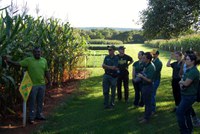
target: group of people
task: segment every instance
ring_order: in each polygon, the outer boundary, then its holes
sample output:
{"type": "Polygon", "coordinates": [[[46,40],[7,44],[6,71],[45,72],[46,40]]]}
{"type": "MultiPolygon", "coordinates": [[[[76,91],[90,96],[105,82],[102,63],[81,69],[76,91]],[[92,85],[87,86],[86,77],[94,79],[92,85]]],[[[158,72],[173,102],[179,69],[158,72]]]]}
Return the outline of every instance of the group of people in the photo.
{"type": "MultiPolygon", "coordinates": [[[[132,81],[135,91],[135,95],[133,105],[136,107],[145,107],[144,115],[138,119],[140,123],[147,123],[152,115],[154,115],[156,111],[156,93],[160,83],[161,78],[162,62],[159,58],[159,50],[154,50],[151,52],[147,52],[139,51],[138,56],[138,60],[133,63],[132,58],[129,55],[125,54],[125,47],[121,46],[118,49],[119,54],[115,55],[115,50],[117,50],[115,46],[111,45],[112,46],[108,46],[108,50],[109,54],[105,58],[102,66],[106,73],[103,76],[103,84],[104,106],[105,109],[110,109],[114,108],[114,105],[116,89],[117,87],[117,97],[120,102],[122,98],[122,81],[124,88],[124,96],[125,102],[128,102],[129,96],[129,84],[128,86],[129,77],[128,66],[133,64],[132,77],[132,81]],[[111,99],[109,99],[109,93],[111,87],[111,99]]],[[[186,51],[182,59],[182,52],[174,52],[171,56],[167,63],[166,67],[171,67],[173,71],[172,76],[172,92],[174,97],[175,105],[173,112],[176,112],[177,119],[181,133],[191,133],[193,129],[193,125],[200,126],[200,122],[196,115],[194,110],[192,106],[196,100],[197,95],[197,91],[199,84],[199,72],[196,66],[200,63],[195,52],[191,51],[186,51]],[[171,63],[173,57],[176,61],[171,63]]]]}
{"type": "MultiPolygon", "coordinates": [[[[180,52],[176,52],[172,54],[166,65],[167,67],[171,67],[173,71],[172,76],[172,89],[175,103],[175,107],[173,111],[176,112],[176,115],[180,130],[181,134],[190,134],[193,130],[193,125],[200,126],[200,122],[196,115],[195,111],[192,106],[195,102],[197,97],[197,90],[199,87],[199,72],[197,67],[200,63],[195,52],[191,51],[186,51],[184,55],[180,52]],[[171,64],[172,58],[176,60],[171,64]]],[[[161,77],[162,63],[159,57],[159,52],[160,51],[156,50],[151,52],[146,52],[140,51],[138,54],[138,60],[134,62],[133,66],[132,75],[132,80],[135,92],[135,95],[133,105],[136,107],[141,107],[145,106],[144,116],[138,119],[140,123],[147,123],[152,115],[156,113],[156,92],[159,86],[161,77]]],[[[129,55],[125,54],[125,47],[123,46],[118,47],[119,54],[115,55],[116,46],[112,45],[108,46],[108,50],[109,54],[105,58],[103,62],[102,66],[105,71],[103,78],[103,84],[104,106],[105,109],[110,109],[114,108],[115,103],[115,99],[116,87],[117,89],[117,97],[120,102],[122,99],[122,82],[124,87],[124,98],[126,103],[129,102],[129,74],[128,67],[133,63],[133,59],[129,55]],[[111,99],[109,94],[111,88],[111,99]]],[[[29,123],[34,124],[35,119],[40,120],[44,120],[46,119],[42,113],[44,97],[46,86],[46,79],[48,82],[48,86],[52,85],[49,73],[48,68],[47,62],[45,58],[41,57],[41,50],[38,46],[33,49],[33,57],[29,57],[19,62],[16,62],[11,60],[5,56],[3,59],[7,64],[11,64],[17,66],[21,66],[26,68],[31,78],[33,83],[33,87],[30,94],[29,101],[29,123]],[[37,106],[35,110],[35,102],[37,102],[37,106]]]]}
{"type": "Polygon", "coordinates": [[[197,117],[195,112],[192,106],[195,102],[197,98],[197,93],[199,86],[199,72],[196,66],[200,64],[200,62],[196,53],[192,51],[188,50],[190,51],[186,51],[184,55],[180,52],[178,52],[172,53],[167,63],[167,67],[171,67],[173,69],[172,80],[172,89],[175,102],[175,106],[174,111],[176,111],[177,120],[179,125],[180,131],[181,134],[188,134],[192,133],[193,129],[193,125],[196,126],[200,126],[200,121],[197,117]],[[172,57],[173,58],[177,61],[172,63],[171,62],[172,57]],[[182,59],[183,55],[185,57],[182,59]]]}
{"type": "MultiPolygon", "coordinates": [[[[133,67],[132,75],[133,79],[133,84],[135,91],[135,95],[134,106],[136,107],[141,106],[145,106],[145,114],[140,120],[141,123],[146,122],[149,120],[150,116],[156,112],[156,92],[158,87],[160,83],[162,64],[158,56],[159,56],[159,51],[155,51],[151,53],[149,52],[143,53],[145,52],[141,51],[138,54],[138,61],[134,62],[133,67]]],[[[108,49],[109,53],[105,58],[102,67],[104,68],[105,72],[104,76],[103,77],[103,86],[104,104],[104,108],[107,109],[113,108],[114,106],[115,97],[116,89],[117,87],[117,97],[120,102],[122,98],[122,84],[123,82],[124,90],[124,96],[125,102],[129,102],[129,74],[128,67],[133,63],[133,59],[129,55],[125,54],[125,47],[123,46],[118,47],[118,50],[119,54],[115,56],[115,52],[116,48],[113,44],[112,46],[108,46],[108,49]],[[109,93],[111,87],[111,98],[109,101],[109,93]]]]}

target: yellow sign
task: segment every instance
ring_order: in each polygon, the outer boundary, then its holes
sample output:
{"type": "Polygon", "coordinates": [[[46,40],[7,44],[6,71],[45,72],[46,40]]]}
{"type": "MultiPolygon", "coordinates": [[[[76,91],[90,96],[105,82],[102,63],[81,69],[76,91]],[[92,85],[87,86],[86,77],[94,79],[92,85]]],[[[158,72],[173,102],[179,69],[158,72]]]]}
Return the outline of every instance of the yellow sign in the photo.
{"type": "Polygon", "coordinates": [[[23,79],[20,86],[19,90],[25,102],[26,101],[27,101],[31,90],[32,88],[32,84],[33,86],[32,81],[27,71],[26,71],[24,75],[23,79]]]}

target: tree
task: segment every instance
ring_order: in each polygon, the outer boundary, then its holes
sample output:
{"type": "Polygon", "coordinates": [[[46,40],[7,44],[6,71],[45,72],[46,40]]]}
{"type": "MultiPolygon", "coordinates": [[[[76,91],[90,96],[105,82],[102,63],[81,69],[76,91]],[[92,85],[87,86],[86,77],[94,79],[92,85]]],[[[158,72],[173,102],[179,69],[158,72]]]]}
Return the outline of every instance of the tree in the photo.
{"type": "Polygon", "coordinates": [[[192,28],[192,26],[196,25],[199,20],[200,8],[200,1],[198,0],[149,0],[148,8],[142,12],[142,16],[141,18],[143,25],[144,32],[144,36],[149,39],[152,39],[161,36],[165,38],[169,38],[176,37],[185,32],[186,32],[192,28]]]}

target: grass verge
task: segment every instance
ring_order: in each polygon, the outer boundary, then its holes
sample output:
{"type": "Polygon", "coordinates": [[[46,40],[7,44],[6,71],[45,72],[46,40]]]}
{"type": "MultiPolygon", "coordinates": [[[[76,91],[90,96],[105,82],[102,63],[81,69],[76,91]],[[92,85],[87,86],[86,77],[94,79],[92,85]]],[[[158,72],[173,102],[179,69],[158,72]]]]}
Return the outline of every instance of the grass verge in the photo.
{"type": "MultiPolygon", "coordinates": [[[[133,103],[134,95],[133,87],[130,79],[129,83],[130,93],[130,101],[127,105],[124,101],[120,102],[116,101],[116,106],[114,110],[104,110],[103,107],[102,81],[103,69],[99,68],[87,68],[91,73],[89,78],[81,81],[78,89],[66,100],[61,103],[52,113],[48,118],[48,122],[39,127],[34,133],[49,134],[88,134],[92,133],[99,134],[106,134],[110,133],[117,134],[169,134],[175,134],[179,133],[178,127],[175,114],[171,112],[174,106],[171,88],[171,69],[165,67],[167,60],[169,56],[169,53],[165,51],[160,51],[160,57],[163,63],[162,76],[160,86],[157,93],[157,114],[153,116],[149,124],[139,124],[137,120],[139,116],[143,116],[144,108],[135,109],[132,104],[133,103]]],[[[132,56],[135,61],[137,60],[137,55],[138,51],[142,50],[146,52],[151,50],[151,48],[148,48],[141,45],[126,45],[126,53],[132,56]]],[[[195,110],[199,116],[200,112],[199,103],[197,103],[193,106],[195,110]]],[[[194,134],[200,133],[200,128],[194,128],[194,134]]],[[[131,67],[129,67],[130,73],[131,74],[131,67]]]]}

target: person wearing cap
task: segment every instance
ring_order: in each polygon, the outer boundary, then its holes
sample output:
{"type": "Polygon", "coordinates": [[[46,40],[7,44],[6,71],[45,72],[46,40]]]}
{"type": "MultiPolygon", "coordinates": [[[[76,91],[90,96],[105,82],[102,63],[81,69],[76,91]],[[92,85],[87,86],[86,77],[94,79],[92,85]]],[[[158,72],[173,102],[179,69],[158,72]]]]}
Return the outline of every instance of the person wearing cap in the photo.
{"type": "Polygon", "coordinates": [[[128,66],[132,64],[133,62],[133,60],[129,55],[125,54],[125,47],[123,46],[121,46],[118,48],[119,54],[117,55],[119,60],[118,61],[118,67],[120,72],[118,77],[117,84],[117,92],[118,100],[120,101],[122,98],[122,83],[123,81],[124,90],[124,94],[125,102],[128,102],[129,96],[129,75],[128,66]]]}
{"type": "Polygon", "coordinates": [[[153,61],[152,61],[155,66],[156,70],[154,75],[153,88],[154,86],[152,93],[152,100],[151,98],[152,102],[152,113],[153,115],[156,111],[156,93],[159,86],[161,77],[162,63],[160,59],[159,58],[159,51],[157,50],[153,50],[152,54],[153,58],[153,61]]]}
{"type": "Polygon", "coordinates": [[[116,49],[114,45],[110,46],[108,46],[108,51],[109,55],[107,55],[104,59],[102,66],[105,72],[105,74],[103,76],[103,87],[104,103],[104,108],[106,109],[113,108],[114,106],[115,96],[117,80],[118,72],[118,58],[115,54],[115,51],[116,49]],[[109,101],[109,94],[111,88],[111,98],[109,101]]]}

